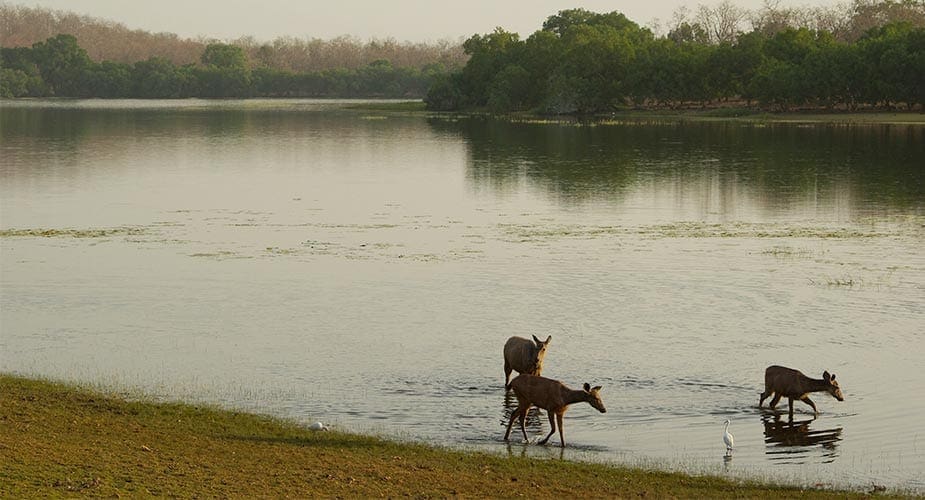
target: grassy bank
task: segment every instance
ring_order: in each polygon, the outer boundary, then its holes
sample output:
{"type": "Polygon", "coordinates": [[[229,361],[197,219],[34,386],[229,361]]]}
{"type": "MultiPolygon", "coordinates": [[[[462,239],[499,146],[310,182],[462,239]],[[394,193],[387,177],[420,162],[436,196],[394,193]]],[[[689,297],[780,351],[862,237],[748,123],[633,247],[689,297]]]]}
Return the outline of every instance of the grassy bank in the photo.
{"type": "Polygon", "coordinates": [[[701,497],[773,498],[798,496],[813,498],[863,498],[862,493],[813,491],[767,485],[738,483],[716,478],[637,470],[601,465],[452,451],[420,445],[395,443],[371,437],[334,432],[313,432],[292,423],[255,415],[187,405],[128,401],[67,385],[0,375],[0,498],[73,495],[120,496],[340,497],[401,496],[432,497],[701,497]]]}

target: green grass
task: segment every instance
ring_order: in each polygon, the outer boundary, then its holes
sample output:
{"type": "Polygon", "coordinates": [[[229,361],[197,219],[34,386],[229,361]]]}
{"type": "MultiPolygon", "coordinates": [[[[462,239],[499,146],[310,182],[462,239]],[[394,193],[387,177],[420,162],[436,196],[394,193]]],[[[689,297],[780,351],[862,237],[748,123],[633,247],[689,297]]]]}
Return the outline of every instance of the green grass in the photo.
{"type": "Polygon", "coordinates": [[[0,498],[77,496],[276,497],[528,497],[545,498],[601,497],[770,498],[792,497],[823,498],[863,498],[865,494],[845,491],[812,490],[753,483],[742,483],[714,477],[658,472],[596,464],[463,452],[339,432],[312,432],[292,422],[256,415],[185,404],[132,401],[64,384],[0,375],[0,498]]]}

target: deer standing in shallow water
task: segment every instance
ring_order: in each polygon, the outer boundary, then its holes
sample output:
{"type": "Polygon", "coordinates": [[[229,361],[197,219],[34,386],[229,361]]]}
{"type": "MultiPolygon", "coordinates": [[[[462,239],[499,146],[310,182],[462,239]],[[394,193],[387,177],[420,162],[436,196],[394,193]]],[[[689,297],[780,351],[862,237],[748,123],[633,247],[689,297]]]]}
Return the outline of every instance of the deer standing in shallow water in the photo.
{"type": "Polygon", "coordinates": [[[518,406],[511,415],[504,438],[505,442],[509,438],[514,420],[519,417],[520,425],[525,440],[528,440],[524,425],[526,416],[531,406],[536,406],[547,411],[551,429],[549,434],[537,444],[545,444],[556,431],[558,422],[561,446],[565,447],[563,424],[563,417],[569,405],[580,402],[587,402],[593,407],[602,413],[607,412],[600,398],[599,393],[601,386],[592,387],[586,382],[582,390],[573,390],[558,381],[544,377],[525,374],[521,374],[512,380],[507,387],[513,391],[518,400],[518,406]]]}
{"type": "Polygon", "coordinates": [[[540,375],[542,370],[542,365],[549,344],[551,340],[551,334],[545,341],[541,341],[533,334],[532,340],[514,336],[510,337],[506,342],[503,348],[505,380],[505,387],[509,385],[511,372],[515,370],[521,374],[525,373],[533,375],[540,375]]]}
{"type": "Polygon", "coordinates": [[[811,406],[815,414],[819,413],[813,401],[809,399],[808,394],[814,392],[827,392],[839,401],[845,400],[838,384],[835,380],[835,375],[825,371],[821,380],[808,377],[798,370],[775,365],[767,368],[765,374],[765,390],[760,396],[759,409],[766,398],[775,394],[768,406],[773,410],[782,397],[787,397],[789,401],[789,415],[792,420],[794,399],[798,399],[811,406]]]}

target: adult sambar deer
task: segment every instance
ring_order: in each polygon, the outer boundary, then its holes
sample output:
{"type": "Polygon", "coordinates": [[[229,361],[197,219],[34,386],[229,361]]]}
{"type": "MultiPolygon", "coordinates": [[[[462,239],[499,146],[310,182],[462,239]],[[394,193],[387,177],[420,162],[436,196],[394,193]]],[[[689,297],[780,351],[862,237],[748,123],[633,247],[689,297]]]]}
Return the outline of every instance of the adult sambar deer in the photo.
{"type": "Polygon", "coordinates": [[[789,400],[789,416],[793,418],[793,403],[796,398],[813,407],[814,414],[819,414],[813,401],[809,399],[808,394],[814,392],[827,392],[839,401],[845,400],[834,374],[830,375],[828,371],[824,371],[822,379],[814,379],[806,376],[801,372],[794,369],[774,365],[767,368],[765,374],[765,390],[760,396],[759,409],[766,398],[774,394],[774,398],[770,401],[769,408],[774,409],[781,398],[786,396],[789,400]]]}
{"type": "Polygon", "coordinates": [[[582,390],[572,390],[559,381],[543,377],[526,374],[521,374],[511,381],[508,388],[513,390],[518,400],[518,406],[511,415],[504,439],[508,440],[514,420],[519,417],[520,425],[525,441],[528,440],[524,425],[526,416],[531,406],[536,406],[547,411],[549,421],[551,429],[549,434],[538,443],[544,445],[556,431],[558,422],[561,446],[565,447],[563,423],[563,417],[569,405],[580,402],[587,402],[601,413],[605,414],[606,410],[599,396],[601,386],[592,387],[586,382],[582,390]]]}
{"type": "Polygon", "coordinates": [[[544,341],[540,341],[534,334],[531,340],[516,336],[510,337],[506,342],[503,349],[505,380],[505,386],[509,385],[511,372],[515,370],[520,374],[540,375],[542,370],[542,365],[549,344],[551,340],[551,335],[544,341]]]}

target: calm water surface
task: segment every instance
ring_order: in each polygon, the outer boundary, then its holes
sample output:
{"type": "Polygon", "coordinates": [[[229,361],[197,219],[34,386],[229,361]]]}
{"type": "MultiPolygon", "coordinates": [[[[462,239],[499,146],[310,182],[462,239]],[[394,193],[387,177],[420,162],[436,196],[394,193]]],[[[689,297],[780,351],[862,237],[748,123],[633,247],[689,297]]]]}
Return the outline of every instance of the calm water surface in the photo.
{"type": "MultiPolygon", "coordinates": [[[[307,421],[323,420],[343,429],[517,455],[604,461],[813,484],[868,488],[876,484],[925,492],[925,377],[925,126],[678,123],[583,126],[442,118],[343,109],[342,103],[307,101],[3,101],[0,112],[0,371],[52,377],[174,398],[222,404],[307,421]],[[503,389],[501,347],[509,335],[553,335],[544,373],[577,388],[585,382],[603,386],[606,415],[581,404],[566,414],[567,449],[501,441],[511,404],[503,389]],[[766,365],[783,363],[818,378],[824,369],[837,374],[847,400],[817,394],[818,418],[799,402],[793,423],[756,407],[766,365]],[[723,460],[722,423],[730,418],[737,445],[732,460],[723,460]]],[[[544,415],[529,420],[532,441],[549,431],[544,415]]]]}

